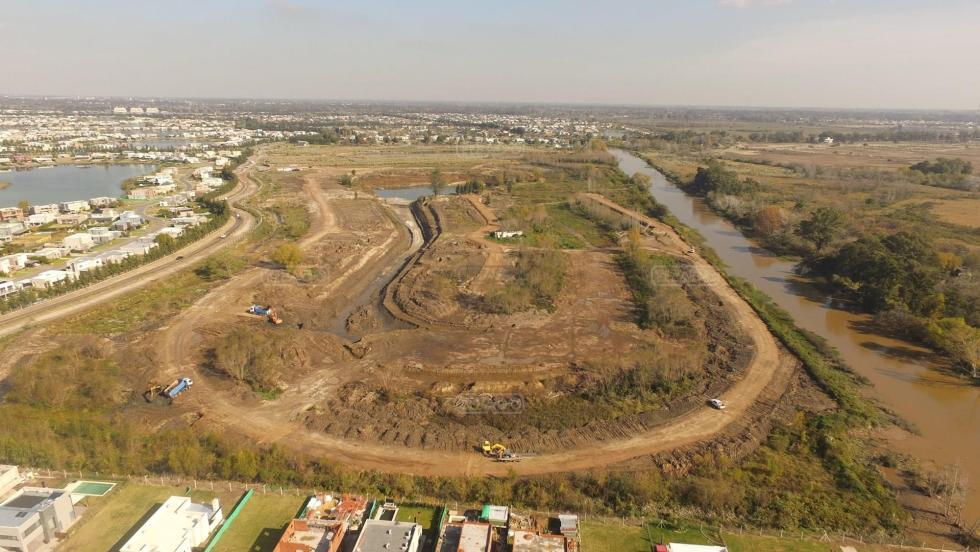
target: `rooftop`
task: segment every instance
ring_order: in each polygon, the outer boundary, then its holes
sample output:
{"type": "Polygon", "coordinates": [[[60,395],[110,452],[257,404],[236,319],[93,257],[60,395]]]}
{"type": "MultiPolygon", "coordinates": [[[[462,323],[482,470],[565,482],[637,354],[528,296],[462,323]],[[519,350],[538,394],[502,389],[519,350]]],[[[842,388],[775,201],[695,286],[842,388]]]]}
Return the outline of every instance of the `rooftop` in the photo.
{"type": "Polygon", "coordinates": [[[412,523],[371,519],[367,521],[362,528],[353,552],[393,552],[409,550],[409,546],[416,540],[421,531],[421,526],[412,523]]]}
{"type": "Polygon", "coordinates": [[[513,552],[565,552],[565,537],[558,535],[541,535],[528,531],[513,531],[514,539],[513,552]]]}

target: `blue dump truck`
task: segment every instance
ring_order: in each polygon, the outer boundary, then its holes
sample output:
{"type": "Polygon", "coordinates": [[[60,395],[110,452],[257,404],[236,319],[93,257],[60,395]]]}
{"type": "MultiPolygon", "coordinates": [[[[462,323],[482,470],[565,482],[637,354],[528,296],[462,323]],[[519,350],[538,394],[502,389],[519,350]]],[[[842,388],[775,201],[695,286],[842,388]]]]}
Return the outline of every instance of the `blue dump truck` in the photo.
{"type": "Polygon", "coordinates": [[[247,311],[251,314],[263,316],[267,316],[271,310],[271,306],[264,306],[252,304],[247,311]]]}
{"type": "Polygon", "coordinates": [[[163,390],[163,395],[172,400],[176,399],[179,395],[188,389],[193,385],[193,381],[188,376],[174,381],[173,383],[163,390]]]}

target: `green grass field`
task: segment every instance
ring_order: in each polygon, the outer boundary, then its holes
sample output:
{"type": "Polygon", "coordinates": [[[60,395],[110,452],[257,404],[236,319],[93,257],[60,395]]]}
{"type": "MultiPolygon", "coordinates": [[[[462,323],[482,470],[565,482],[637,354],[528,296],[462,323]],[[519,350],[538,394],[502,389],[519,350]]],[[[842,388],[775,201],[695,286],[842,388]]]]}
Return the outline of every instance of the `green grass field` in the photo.
{"type": "MultiPolygon", "coordinates": [[[[169,497],[187,495],[188,487],[154,486],[142,485],[134,483],[121,483],[103,497],[90,497],[85,500],[89,508],[70,531],[68,537],[58,550],[72,551],[77,550],[108,551],[117,550],[128,540],[139,526],[169,497]]],[[[215,496],[220,499],[223,510],[229,510],[241,494],[237,492],[222,492],[196,491],[190,493],[192,500],[201,503],[209,503],[215,496]]]]}
{"type": "Polygon", "coordinates": [[[427,548],[423,549],[423,552],[431,552],[437,539],[435,532],[435,524],[436,508],[425,506],[399,506],[396,517],[396,521],[410,522],[417,523],[423,527],[424,534],[427,538],[427,548]]]}
{"type": "Polygon", "coordinates": [[[215,552],[254,552],[271,551],[277,542],[289,521],[294,518],[306,500],[305,496],[269,494],[255,494],[244,507],[215,548],[215,552]]]}

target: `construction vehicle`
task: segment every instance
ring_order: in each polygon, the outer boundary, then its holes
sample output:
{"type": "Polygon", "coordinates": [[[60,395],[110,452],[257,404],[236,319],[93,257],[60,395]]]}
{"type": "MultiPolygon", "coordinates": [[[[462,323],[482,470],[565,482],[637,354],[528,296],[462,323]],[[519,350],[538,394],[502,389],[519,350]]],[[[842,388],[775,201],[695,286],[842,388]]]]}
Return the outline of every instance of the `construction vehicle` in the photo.
{"type": "Polygon", "coordinates": [[[272,306],[264,306],[253,304],[248,308],[248,313],[261,316],[266,316],[269,322],[275,325],[279,325],[283,322],[272,306]]]}
{"type": "Polygon", "coordinates": [[[499,462],[516,462],[521,460],[522,456],[508,449],[505,445],[498,443],[492,443],[489,441],[484,441],[482,448],[482,451],[485,456],[499,462]]]}
{"type": "Polygon", "coordinates": [[[151,383],[147,390],[143,394],[144,399],[149,403],[153,402],[154,397],[158,395],[163,391],[164,387],[155,383],[151,383]]]}
{"type": "Polygon", "coordinates": [[[163,390],[162,394],[169,399],[174,400],[182,393],[188,389],[193,385],[193,381],[187,377],[177,379],[163,390]]]}
{"type": "Polygon", "coordinates": [[[269,322],[275,325],[279,325],[283,323],[283,320],[278,315],[275,310],[270,308],[267,314],[267,318],[269,322]]]}

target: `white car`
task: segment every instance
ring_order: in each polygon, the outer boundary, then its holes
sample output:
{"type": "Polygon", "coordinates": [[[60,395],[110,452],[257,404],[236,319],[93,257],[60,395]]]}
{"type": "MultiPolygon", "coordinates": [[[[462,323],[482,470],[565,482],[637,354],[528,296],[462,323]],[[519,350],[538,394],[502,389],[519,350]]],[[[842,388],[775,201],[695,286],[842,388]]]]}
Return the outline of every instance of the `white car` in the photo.
{"type": "Polygon", "coordinates": [[[723,410],[726,408],[726,404],[720,399],[715,398],[708,401],[709,405],[719,410],[723,410]]]}

